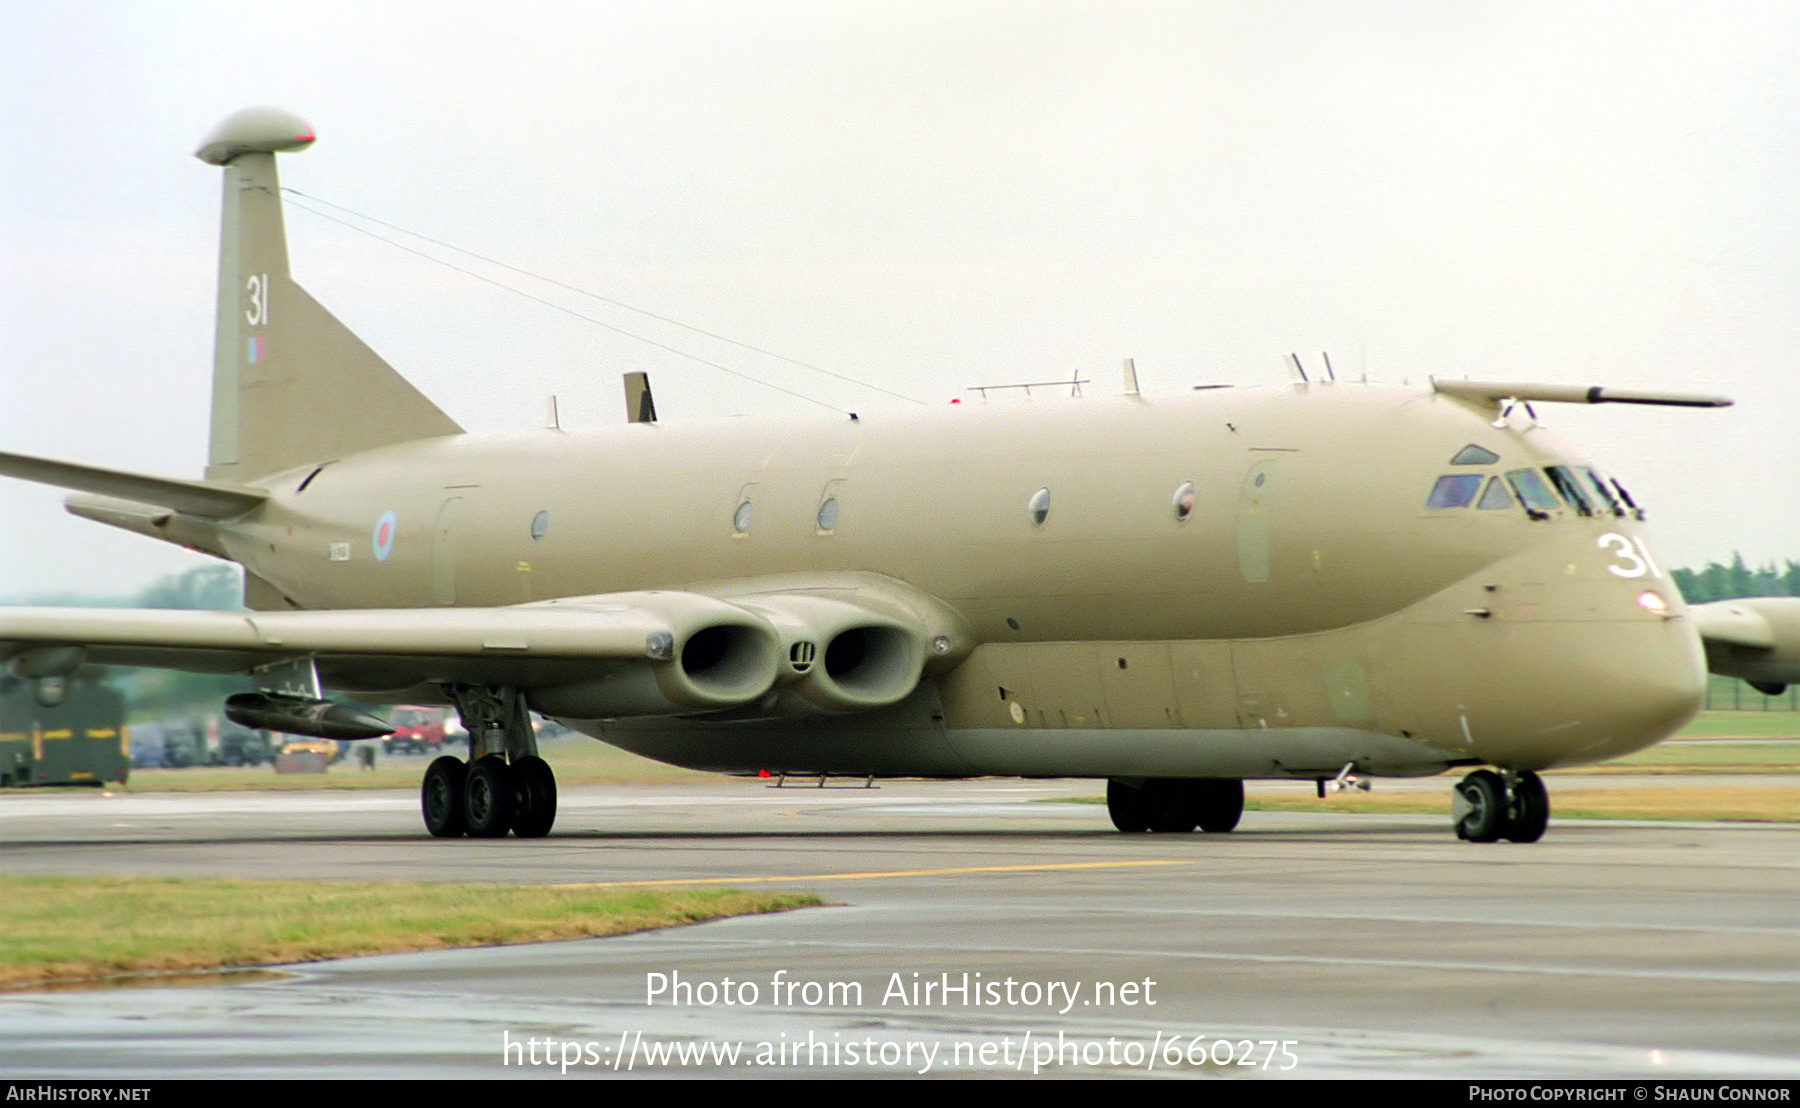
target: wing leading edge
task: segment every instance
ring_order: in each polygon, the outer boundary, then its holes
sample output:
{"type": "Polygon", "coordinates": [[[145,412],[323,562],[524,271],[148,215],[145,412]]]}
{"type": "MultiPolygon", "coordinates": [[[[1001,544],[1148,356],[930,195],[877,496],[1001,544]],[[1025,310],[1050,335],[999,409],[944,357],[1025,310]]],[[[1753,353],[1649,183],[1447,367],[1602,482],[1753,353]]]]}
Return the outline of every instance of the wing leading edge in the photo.
{"type": "Polygon", "coordinates": [[[724,599],[681,591],[630,592],[507,607],[253,612],[46,608],[0,608],[0,658],[16,676],[32,678],[64,676],[85,663],[256,675],[260,687],[280,689],[279,674],[301,663],[325,686],[388,701],[439,699],[454,686],[511,687],[540,713],[564,718],[597,719],[726,711],[780,714],[857,711],[897,702],[915,688],[929,659],[952,655],[953,616],[882,588],[853,587],[757,591],[724,599]]]}

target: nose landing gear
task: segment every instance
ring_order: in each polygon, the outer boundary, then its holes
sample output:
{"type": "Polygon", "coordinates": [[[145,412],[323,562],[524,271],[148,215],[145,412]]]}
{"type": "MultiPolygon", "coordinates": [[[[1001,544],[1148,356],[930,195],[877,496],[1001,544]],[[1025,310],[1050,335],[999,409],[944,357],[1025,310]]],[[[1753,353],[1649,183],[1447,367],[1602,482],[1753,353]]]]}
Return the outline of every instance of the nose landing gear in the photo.
{"type": "Polygon", "coordinates": [[[1530,771],[1507,772],[1504,776],[1491,770],[1476,770],[1454,787],[1452,813],[1454,829],[1459,839],[1475,842],[1492,842],[1501,839],[1522,843],[1535,842],[1545,833],[1549,814],[1549,800],[1540,776],[1530,771]]]}

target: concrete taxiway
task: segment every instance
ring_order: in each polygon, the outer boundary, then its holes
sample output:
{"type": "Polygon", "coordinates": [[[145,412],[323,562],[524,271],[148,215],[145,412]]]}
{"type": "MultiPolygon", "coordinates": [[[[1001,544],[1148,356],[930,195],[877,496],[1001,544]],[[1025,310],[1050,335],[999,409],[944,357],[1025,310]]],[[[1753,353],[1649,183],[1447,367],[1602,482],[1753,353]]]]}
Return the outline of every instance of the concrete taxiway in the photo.
{"type": "Polygon", "coordinates": [[[0,871],[16,874],[128,874],[523,882],[710,882],[816,892],[837,906],[601,940],[376,957],[295,968],[289,977],[206,988],[141,987],[0,997],[0,1071],[9,1077],[564,1077],[612,1075],[1177,1074],[1296,1076],[1800,1078],[1800,828],[1556,820],[1541,844],[1457,843],[1442,817],[1249,812],[1233,835],[1117,835],[1099,806],[1043,802],[1097,791],[1083,782],[887,783],[874,790],[783,788],[726,780],[693,786],[565,787],[556,834],[541,841],[432,841],[421,833],[413,794],[29,795],[0,798],[0,871]]]}

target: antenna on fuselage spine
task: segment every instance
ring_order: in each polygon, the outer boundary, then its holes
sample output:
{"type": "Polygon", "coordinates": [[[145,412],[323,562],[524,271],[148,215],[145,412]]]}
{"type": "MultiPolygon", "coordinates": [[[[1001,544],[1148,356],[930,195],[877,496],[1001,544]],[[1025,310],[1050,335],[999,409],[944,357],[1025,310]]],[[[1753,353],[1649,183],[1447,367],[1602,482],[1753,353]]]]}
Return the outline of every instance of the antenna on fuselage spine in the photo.
{"type": "Polygon", "coordinates": [[[626,411],[628,422],[635,423],[655,423],[657,419],[653,397],[647,371],[632,371],[623,375],[626,411]]]}

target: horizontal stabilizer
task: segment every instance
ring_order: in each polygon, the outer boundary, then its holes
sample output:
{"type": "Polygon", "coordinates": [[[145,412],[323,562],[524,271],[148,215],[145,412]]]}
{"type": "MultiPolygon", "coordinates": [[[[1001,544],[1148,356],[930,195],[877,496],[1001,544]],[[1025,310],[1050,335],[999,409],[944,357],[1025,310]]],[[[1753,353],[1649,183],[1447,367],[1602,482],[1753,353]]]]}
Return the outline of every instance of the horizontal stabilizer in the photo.
{"type": "Polygon", "coordinates": [[[1713,395],[1608,388],[1600,386],[1576,386],[1523,382],[1467,381],[1433,381],[1434,390],[1443,395],[1482,402],[1490,406],[1497,406],[1508,401],[1526,401],[1592,404],[1617,403],[1689,407],[1726,407],[1734,402],[1729,398],[1713,395]]]}
{"type": "Polygon", "coordinates": [[[9,453],[0,452],[0,474],[63,488],[164,507],[184,514],[210,519],[227,519],[240,516],[263,504],[268,494],[262,490],[220,482],[184,481],[9,453]]]}

